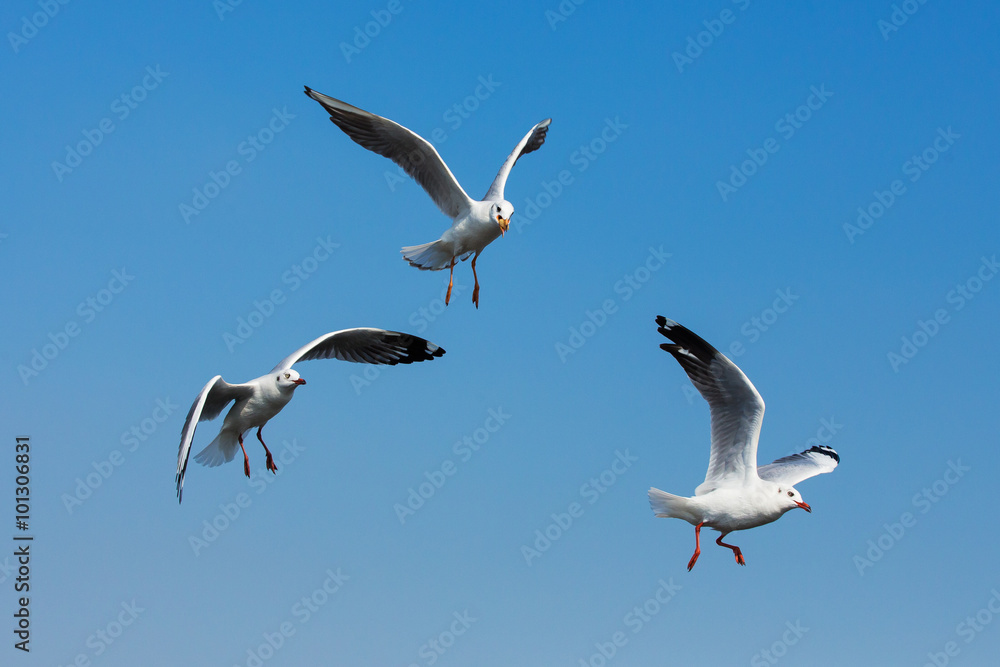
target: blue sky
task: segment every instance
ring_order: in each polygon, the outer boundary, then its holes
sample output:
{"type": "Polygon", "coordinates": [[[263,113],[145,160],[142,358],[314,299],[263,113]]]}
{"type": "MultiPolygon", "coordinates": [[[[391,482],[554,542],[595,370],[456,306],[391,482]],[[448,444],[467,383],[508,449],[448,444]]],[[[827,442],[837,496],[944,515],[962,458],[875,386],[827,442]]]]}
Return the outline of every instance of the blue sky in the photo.
{"type": "MultiPolygon", "coordinates": [[[[156,6],[14,1],[1,10],[4,95],[0,285],[7,317],[2,336],[5,525],[13,525],[14,437],[31,437],[31,653],[23,656],[7,632],[4,665],[511,665],[923,664],[935,657],[964,665],[990,664],[1000,647],[993,511],[997,477],[998,267],[997,7],[991,3],[812,3],[791,7],[741,0],[624,8],[598,2],[443,6],[409,2],[341,3],[182,2],[156,6]],[[764,463],[822,440],[841,452],[838,470],[798,485],[814,513],[792,512],[775,524],[729,537],[746,555],[746,569],[709,541],[691,574],[692,526],[652,517],[645,494],[649,486],[691,495],[708,462],[709,411],[672,358],[658,349],[657,314],[676,319],[734,357],[768,403],[759,452],[764,463]],[[270,477],[254,441],[249,482],[236,463],[212,470],[191,464],[181,507],[172,484],[179,434],[191,400],[214,373],[236,383],[258,376],[299,346],[327,331],[372,325],[423,335],[448,350],[434,363],[376,369],[336,361],[298,364],[308,383],[265,432],[281,470],[270,477]],[[483,195],[505,156],[535,122],[553,118],[546,145],[517,163],[506,188],[515,211],[510,233],[480,257],[481,308],[472,307],[469,264],[456,267],[456,294],[444,309],[445,273],[419,272],[399,260],[398,248],[434,240],[449,224],[422,190],[386,160],[352,143],[302,91],[303,84],[395,120],[436,141],[444,159],[471,196],[483,195]],[[427,496],[413,514],[400,514],[412,492],[427,496]]],[[[2,559],[3,614],[15,612],[14,577],[2,559]]],[[[196,434],[196,452],[221,425],[207,421],[196,434]]]]}

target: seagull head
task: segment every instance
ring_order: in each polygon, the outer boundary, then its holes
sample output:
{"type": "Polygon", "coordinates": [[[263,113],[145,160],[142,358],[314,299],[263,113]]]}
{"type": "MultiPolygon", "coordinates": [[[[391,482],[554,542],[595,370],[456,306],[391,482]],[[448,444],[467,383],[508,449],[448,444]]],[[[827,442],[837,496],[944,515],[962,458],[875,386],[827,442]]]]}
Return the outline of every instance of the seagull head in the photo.
{"type": "Polygon", "coordinates": [[[276,382],[279,389],[285,391],[294,390],[297,386],[306,384],[306,381],[299,376],[298,372],[293,369],[288,369],[280,372],[276,377],[276,382]]]}
{"type": "Polygon", "coordinates": [[[801,495],[797,490],[792,487],[779,487],[778,492],[780,495],[782,505],[785,511],[793,509],[797,507],[805,510],[811,513],[811,507],[806,503],[802,501],[801,495]]]}
{"type": "Polygon", "coordinates": [[[501,235],[505,234],[509,227],[510,219],[514,212],[513,205],[509,202],[505,200],[492,203],[490,214],[491,219],[497,222],[501,230],[501,235]]]}

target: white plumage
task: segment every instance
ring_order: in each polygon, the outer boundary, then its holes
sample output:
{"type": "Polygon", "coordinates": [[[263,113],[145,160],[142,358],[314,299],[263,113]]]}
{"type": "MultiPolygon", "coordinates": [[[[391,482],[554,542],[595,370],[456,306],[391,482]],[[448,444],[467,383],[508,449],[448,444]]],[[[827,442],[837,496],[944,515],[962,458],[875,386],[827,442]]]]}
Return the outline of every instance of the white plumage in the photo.
{"type": "Polygon", "coordinates": [[[399,124],[313,90],[306,85],[305,94],[321,104],[330,115],[331,121],[357,143],[367,149],[392,160],[423,187],[443,213],[452,219],[452,225],[437,241],[401,248],[402,257],[417,269],[434,271],[448,268],[451,274],[445,303],[450,302],[455,262],[473,256],[472,265],[475,283],[472,300],[478,309],[479,285],[475,262],[486,246],[506,232],[514,211],[512,204],[504,199],[505,184],[511,169],[521,156],[536,150],[544,143],[551,119],[547,119],[535,125],[522,139],[504,162],[482,201],[474,200],[465,192],[433,146],[422,137],[399,124]]]}
{"type": "Polygon", "coordinates": [[[757,447],[765,404],[751,382],[734,363],[698,336],[684,327],[661,316],[657,318],[658,331],[673,342],[661,344],[661,348],[673,355],[710,406],[712,443],[708,471],[704,482],[697,487],[693,497],[676,496],[654,488],[649,489],[649,503],[657,517],[683,519],[696,527],[696,549],[688,564],[689,571],[700,556],[700,528],[706,526],[722,533],[715,543],[733,550],[737,563],[746,565],[739,547],[723,543],[722,539],[730,532],[752,528],[772,522],[796,507],[812,512],[793,485],[815,475],[832,471],[839,464],[839,456],[832,448],[821,446],[781,458],[765,466],[757,467],[757,447]]]}
{"type": "Polygon", "coordinates": [[[179,448],[176,479],[178,500],[181,501],[187,464],[197,424],[217,417],[230,402],[236,401],[226,416],[219,434],[194,459],[202,465],[213,467],[233,460],[237,447],[243,448],[245,476],[250,477],[249,460],[243,447],[243,436],[250,429],[257,427],[257,437],[265,449],[267,470],[277,472],[272,456],[262,438],[262,427],[287,405],[297,387],[307,383],[292,367],[296,362],[315,359],[334,359],[362,363],[396,365],[429,360],[444,355],[446,350],[422,338],[402,333],[372,328],[355,328],[328,333],[303,346],[281,361],[267,374],[242,384],[230,384],[217,374],[202,388],[191,407],[184,424],[179,448]]]}

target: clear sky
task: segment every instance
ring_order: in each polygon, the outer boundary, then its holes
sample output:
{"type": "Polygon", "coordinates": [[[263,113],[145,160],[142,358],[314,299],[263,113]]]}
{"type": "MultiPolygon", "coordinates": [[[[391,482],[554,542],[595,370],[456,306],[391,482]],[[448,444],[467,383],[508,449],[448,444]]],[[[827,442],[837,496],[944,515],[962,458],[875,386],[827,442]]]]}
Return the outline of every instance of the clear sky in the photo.
{"type": "MultiPolygon", "coordinates": [[[[227,2],[101,3],[14,0],[3,4],[0,289],[3,293],[1,540],[14,537],[15,436],[30,436],[31,653],[14,649],[14,559],[0,556],[0,612],[6,620],[0,663],[34,665],[695,665],[992,664],[1000,648],[1000,578],[996,563],[998,311],[998,18],[996,3],[872,2],[776,4],[745,0],[625,7],[612,3],[227,2]],[[759,451],[763,463],[823,441],[843,457],[838,470],[797,485],[814,509],[730,538],[747,556],[744,569],[706,533],[700,562],[687,573],[695,535],[686,522],[653,518],[645,493],[650,486],[690,496],[708,461],[709,411],[674,360],[660,349],[654,317],[673,317],[733,357],[768,404],[759,451]],[[235,383],[259,376],[300,345],[326,332],[356,326],[384,327],[423,335],[448,350],[432,363],[378,369],[326,360],[296,366],[309,383],[265,430],[281,474],[265,473],[263,451],[250,437],[251,481],[236,462],[213,470],[191,463],[181,507],[173,492],[176,451],[185,414],[198,391],[216,373],[235,383]],[[471,196],[482,197],[506,155],[535,122],[553,118],[546,144],[517,163],[507,184],[513,226],[480,257],[481,308],[472,307],[469,264],[456,267],[456,294],[446,310],[441,301],[448,275],[417,271],[399,259],[399,247],[433,241],[449,224],[423,191],[386,160],[352,143],[302,91],[303,84],[394,120],[430,138],[471,196]]],[[[222,423],[201,423],[194,451],[209,443],[222,423]]]]}

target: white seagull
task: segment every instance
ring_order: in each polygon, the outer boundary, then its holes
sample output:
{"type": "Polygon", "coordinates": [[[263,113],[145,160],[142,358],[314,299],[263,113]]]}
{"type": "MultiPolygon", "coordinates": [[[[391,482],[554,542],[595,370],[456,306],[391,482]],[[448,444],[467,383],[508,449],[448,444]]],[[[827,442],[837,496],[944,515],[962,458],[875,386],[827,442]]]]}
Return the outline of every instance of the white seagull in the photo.
{"type": "Polygon", "coordinates": [[[320,103],[330,115],[331,121],[357,143],[367,149],[392,160],[423,187],[444,214],[452,218],[452,227],[445,231],[437,241],[402,248],[403,258],[416,268],[434,271],[449,268],[450,274],[446,305],[450,302],[454,264],[473,255],[472,264],[475,282],[472,300],[478,309],[479,286],[475,263],[485,247],[507,231],[514,208],[504,197],[504,187],[510,171],[520,157],[541,147],[544,143],[551,119],[547,119],[535,125],[521,140],[503,164],[482,201],[473,200],[463,189],[431,143],[410,130],[394,122],[313,90],[306,85],[305,94],[320,103]]]}
{"type": "Polygon", "coordinates": [[[267,374],[242,384],[229,384],[216,374],[200,391],[189,412],[182,430],[176,475],[177,495],[180,503],[189,454],[198,422],[213,419],[232,401],[236,401],[226,416],[220,432],[212,442],[194,457],[198,463],[211,467],[233,460],[238,445],[243,451],[245,476],[250,477],[249,461],[243,445],[243,436],[250,429],[257,426],[257,437],[266,451],[266,468],[276,473],[276,466],[261,434],[263,426],[290,402],[296,387],[307,384],[292,367],[296,362],[315,359],[335,359],[361,363],[394,365],[425,361],[444,355],[445,350],[427,340],[407,334],[373,328],[353,328],[325,334],[297,350],[280,362],[267,374]]]}
{"type": "Polygon", "coordinates": [[[815,446],[800,453],[780,458],[770,464],[757,467],[757,452],[764,402],[752,383],[734,363],[694,333],[675,322],[661,316],[656,319],[661,334],[673,341],[659,346],[675,357],[710,407],[712,440],[709,466],[705,481],[696,488],[694,497],[679,497],[652,487],[648,492],[650,504],[657,517],[682,519],[695,526],[696,549],[688,564],[690,572],[700,555],[700,530],[704,525],[722,533],[715,543],[733,550],[737,564],[746,565],[740,547],[721,542],[730,532],[749,529],[775,521],[788,511],[797,507],[812,512],[793,485],[818,474],[831,472],[839,463],[839,455],[831,447],[815,446]]]}

